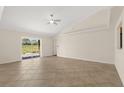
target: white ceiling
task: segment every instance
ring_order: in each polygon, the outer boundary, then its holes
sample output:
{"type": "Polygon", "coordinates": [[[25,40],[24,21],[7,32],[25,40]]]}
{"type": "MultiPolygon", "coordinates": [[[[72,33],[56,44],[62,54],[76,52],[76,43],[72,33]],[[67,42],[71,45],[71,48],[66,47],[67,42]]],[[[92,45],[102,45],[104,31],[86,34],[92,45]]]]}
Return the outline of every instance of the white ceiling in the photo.
{"type": "Polygon", "coordinates": [[[109,7],[104,7],[84,6],[86,7],[82,6],[70,6],[72,7],[64,6],[59,7],[57,6],[23,6],[7,6],[9,7],[4,7],[4,9],[1,20],[0,21],[1,24],[0,25],[1,28],[4,28],[12,30],[24,31],[37,33],[41,34],[48,35],[52,36],[55,35],[60,32],[64,30],[63,29],[67,28],[72,25],[77,23],[78,21],[82,20],[82,21],[88,17],[89,16],[97,12],[98,11],[109,7]],[[50,14],[54,14],[54,17],[62,20],[58,25],[48,24],[49,16],[50,14]]]}

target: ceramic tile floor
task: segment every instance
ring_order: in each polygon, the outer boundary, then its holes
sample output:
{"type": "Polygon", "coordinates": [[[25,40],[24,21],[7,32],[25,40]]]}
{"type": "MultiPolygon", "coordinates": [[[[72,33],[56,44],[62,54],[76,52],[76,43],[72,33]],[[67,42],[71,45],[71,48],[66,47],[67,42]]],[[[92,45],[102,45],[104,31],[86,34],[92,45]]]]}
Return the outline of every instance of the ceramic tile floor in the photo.
{"type": "Polygon", "coordinates": [[[18,62],[3,64],[0,65],[0,87],[118,87],[122,86],[122,84],[119,77],[114,65],[109,64],[105,64],[94,62],[85,61],[72,59],[59,57],[51,56],[53,57],[47,57],[39,59],[33,59],[25,60],[22,62],[18,62]]]}

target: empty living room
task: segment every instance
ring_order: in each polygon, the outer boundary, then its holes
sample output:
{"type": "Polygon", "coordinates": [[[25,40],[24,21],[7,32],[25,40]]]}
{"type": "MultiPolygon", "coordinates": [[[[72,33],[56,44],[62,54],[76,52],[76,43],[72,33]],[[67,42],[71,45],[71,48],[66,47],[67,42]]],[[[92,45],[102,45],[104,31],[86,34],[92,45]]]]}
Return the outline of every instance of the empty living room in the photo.
{"type": "Polygon", "coordinates": [[[2,6],[1,4],[0,9],[0,87],[123,87],[124,85],[124,23],[124,6],[2,6]]]}

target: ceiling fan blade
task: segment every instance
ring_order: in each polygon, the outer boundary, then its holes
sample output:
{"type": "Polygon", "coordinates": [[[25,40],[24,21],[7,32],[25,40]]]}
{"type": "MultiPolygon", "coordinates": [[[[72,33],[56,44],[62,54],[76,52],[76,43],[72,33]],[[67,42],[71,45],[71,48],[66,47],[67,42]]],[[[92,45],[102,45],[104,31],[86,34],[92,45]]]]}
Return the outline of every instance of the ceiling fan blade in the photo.
{"type": "Polygon", "coordinates": [[[53,21],[57,22],[60,22],[62,20],[59,19],[57,19],[53,21]]]}
{"type": "Polygon", "coordinates": [[[55,25],[59,25],[55,22],[54,23],[55,25]]]}

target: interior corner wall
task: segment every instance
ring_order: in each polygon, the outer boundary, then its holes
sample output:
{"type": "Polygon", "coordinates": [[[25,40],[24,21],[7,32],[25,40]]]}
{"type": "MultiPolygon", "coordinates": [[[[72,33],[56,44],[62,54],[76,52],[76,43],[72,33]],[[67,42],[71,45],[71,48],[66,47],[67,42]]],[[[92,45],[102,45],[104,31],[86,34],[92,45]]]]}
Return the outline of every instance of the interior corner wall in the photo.
{"type": "Polygon", "coordinates": [[[32,37],[41,38],[42,40],[41,53],[42,55],[40,56],[50,56],[54,54],[52,54],[53,52],[53,48],[52,43],[53,43],[51,38],[47,37],[42,37],[41,35],[31,34],[23,32],[12,31],[0,29],[0,64],[8,63],[13,62],[20,61],[22,60],[21,55],[21,37],[32,37]]]}
{"type": "Polygon", "coordinates": [[[120,23],[122,22],[123,34],[124,34],[124,9],[122,13],[122,14],[118,20],[118,21],[115,27],[115,65],[119,74],[120,77],[124,87],[124,35],[123,36],[123,48],[121,49],[118,48],[118,44],[119,44],[117,39],[118,37],[118,28],[120,23]]]}

